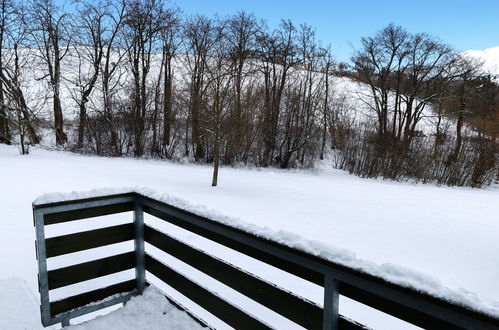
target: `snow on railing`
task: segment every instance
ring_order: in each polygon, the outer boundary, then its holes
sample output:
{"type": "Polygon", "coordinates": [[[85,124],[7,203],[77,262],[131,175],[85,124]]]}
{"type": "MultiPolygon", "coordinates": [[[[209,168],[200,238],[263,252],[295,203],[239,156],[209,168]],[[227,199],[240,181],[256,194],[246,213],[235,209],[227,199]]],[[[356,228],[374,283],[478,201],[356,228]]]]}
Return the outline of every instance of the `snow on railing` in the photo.
{"type": "Polygon", "coordinates": [[[147,283],[146,270],[229,325],[236,328],[269,328],[268,324],[235,304],[225,300],[202,285],[148,254],[143,245],[148,243],[191,266],[305,328],[342,329],[363,329],[363,326],[338,314],[339,298],[340,294],[423,328],[440,328],[499,329],[499,318],[495,310],[483,308],[477,302],[449,290],[422,275],[392,266],[376,266],[357,259],[353,254],[305,240],[293,234],[257,227],[166,195],[159,195],[143,189],[114,189],[79,193],[43,195],[33,203],[34,217],[37,235],[37,251],[42,322],[44,326],[58,323],[69,324],[69,319],[126,301],[131,297],[141,293],[147,283]],[[258,277],[215,256],[209,254],[153,227],[144,223],[143,212],[316,284],[324,287],[324,308],[258,277]],[[122,212],[133,212],[133,222],[54,237],[45,238],[45,226],[122,212]],[[47,259],[76,252],[131,240],[135,241],[133,251],[56,269],[47,270],[47,259]],[[49,300],[49,291],[134,268],[136,278],[55,301],[49,300]]]}

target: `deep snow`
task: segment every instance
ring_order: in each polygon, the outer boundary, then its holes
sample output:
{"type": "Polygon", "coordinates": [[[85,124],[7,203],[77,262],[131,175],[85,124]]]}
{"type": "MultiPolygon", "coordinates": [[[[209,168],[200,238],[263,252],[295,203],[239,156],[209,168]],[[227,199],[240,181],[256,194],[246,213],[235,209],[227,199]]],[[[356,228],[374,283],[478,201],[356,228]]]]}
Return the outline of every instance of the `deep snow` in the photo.
{"type": "Polygon", "coordinates": [[[205,329],[185,312],[181,311],[171,304],[167,300],[162,293],[153,287],[148,287],[141,296],[131,298],[124,307],[103,316],[99,316],[92,320],[79,324],[67,327],[68,330],[109,330],[111,326],[115,329],[126,330],[134,330],[141,329],[156,330],[179,329],[192,330],[205,329]]]}
{"type": "MultiPolygon", "coordinates": [[[[19,277],[25,280],[33,292],[37,292],[31,202],[38,196],[48,192],[61,191],[89,190],[102,187],[140,186],[206,206],[210,209],[258,227],[265,227],[274,232],[284,231],[289,240],[314,241],[314,245],[304,244],[304,248],[333,250],[352,260],[360,260],[394,278],[418,278],[427,285],[423,290],[444,289],[447,296],[452,292],[458,297],[466,296],[468,301],[490,311],[499,309],[499,264],[494,261],[499,252],[499,220],[499,192],[497,188],[482,190],[450,188],[362,179],[329,168],[325,163],[316,171],[288,171],[221,168],[220,187],[210,188],[211,168],[207,166],[183,165],[159,161],[126,159],[112,159],[74,155],[69,153],[34,150],[30,156],[20,156],[14,147],[0,146],[0,204],[3,214],[0,220],[0,260],[10,266],[3,269],[0,278],[19,277]]],[[[298,281],[289,280],[286,284],[313,301],[321,302],[319,291],[298,281]]],[[[345,300],[341,312],[351,316],[361,315],[357,308],[345,300]]],[[[369,325],[391,328],[381,319],[374,319],[369,325]]],[[[274,277],[262,266],[262,276],[274,277]]]]}

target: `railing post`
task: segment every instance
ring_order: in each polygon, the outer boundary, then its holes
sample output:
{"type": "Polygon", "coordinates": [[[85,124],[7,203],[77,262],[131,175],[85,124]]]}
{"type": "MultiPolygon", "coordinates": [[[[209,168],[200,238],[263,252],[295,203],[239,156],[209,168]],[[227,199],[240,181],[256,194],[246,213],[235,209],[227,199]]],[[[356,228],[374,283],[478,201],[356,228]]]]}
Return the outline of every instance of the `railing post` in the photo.
{"type": "Polygon", "coordinates": [[[62,319],[61,321],[61,325],[64,329],[64,327],[69,327],[70,325],[70,320],[69,316],[67,317],[62,319]]]}
{"type": "Polygon", "coordinates": [[[323,319],[323,330],[338,330],[338,322],[339,316],[338,312],[339,302],[339,286],[338,281],[335,280],[332,275],[326,273],[324,281],[324,296],[323,319]]]}
{"type": "Polygon", "coordinates": [[[45,244],[44,221],[44,216],[43,212],[34,208],[33,211],[35,230],[36,228],[36,256],[38,260],[38,283],[41,303],[40,308],[42,323],[44,326],[48,325],[51,318],[49,296],[46,252],[45,244]]]}
{"type": "Polygon", "coordinates": [[[139,294],[142,294],[145,286],[145,259],[144,236],[144,219],[142,205],[140,201],[139,197],[135,197],[134,206],[134,220],[135,242],[134,240],[135,250],[136,276],[137,290],[139,294]]]}

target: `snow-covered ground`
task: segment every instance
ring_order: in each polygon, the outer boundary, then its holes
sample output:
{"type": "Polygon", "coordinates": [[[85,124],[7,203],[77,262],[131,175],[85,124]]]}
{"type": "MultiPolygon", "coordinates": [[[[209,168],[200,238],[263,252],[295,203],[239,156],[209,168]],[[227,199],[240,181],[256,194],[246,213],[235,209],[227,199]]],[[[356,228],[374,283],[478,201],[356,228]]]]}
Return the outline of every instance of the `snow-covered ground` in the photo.
{"type": "MultiPolygon", "coordinates": [[[[320,248],[328,257],[354,261],[397,281],[406,277],[409,285],[420,283],[424,290],[447,296],[499,315],[499,264],[495,261],[499,252],[499,190],[497,186],[482,190],[440,187],[361,179],[330,168],[325,161],[316,171],[292,171],[221,168],[220,187],[210,187],[211,170],[209,166],[178,164],[152,160],[116,159],[81,156],[63,152],[35,150],[28,156],[20,156],[16,148],[1,145],[0,150],[0,257],[3,267],[0,280],[15,277],[23,279],[33,293],[37,292],[36,267],[31,202],[40,195],[49,192],[81,191],[104,187],[140,186],[186,200],[193,204],[200,204],[243,222],[259,227],[267,227],[269,232],[282,232],[288,241],[305,242],[307,249],[320,248]]],[[[315,286],[296,280],[262,266],[258,274],[277,282],[314,301],[321,303],[321,291],[315,286]]],[[[376,328],[387,329],[400,329],[406,327],[382,317],[372,317],[373,313],[362,309],[344,298],[340,303],[340,312],[376,328]]],[[[186,235],[190,243],[211,248],[200,239],[186,235]]],[[[287,327],[285,322],[277,318],[273,322],[278,327],[287,327]]],[[[238,257],[242,263],[252,264],[238,257]]]]}
{"type": "Polygon", "coordinates": [[[39,299],[35,296],[34,291],[27,286],[26,282],[18,277],[8,278],[4,278],[0,279],[0,329],[4,330],[11,329],[24,329],[28,330],[41,329],[38,301],[39,299]]]}

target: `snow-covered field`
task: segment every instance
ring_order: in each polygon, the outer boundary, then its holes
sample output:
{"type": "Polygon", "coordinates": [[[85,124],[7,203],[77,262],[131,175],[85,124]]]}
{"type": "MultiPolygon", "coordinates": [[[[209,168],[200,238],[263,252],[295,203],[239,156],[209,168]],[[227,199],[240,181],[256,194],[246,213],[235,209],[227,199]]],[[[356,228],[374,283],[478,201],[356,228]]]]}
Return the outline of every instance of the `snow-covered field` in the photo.
{"type": "MultiPolygon", "coordinates": [[[[423,290],[446,296],[499,315],[499,238],[499,190],[497,186],[482,190],[440,187],[361,179],[330,168],[325,161],[316,171],[292,171],[221,168],[219,187],[210,187],[211,170],[209,166],[190,165],[151,160],[113,159],[83,156],[62,152],[35,150],[28,156],[20,156],[16,148],[0,145],[0,258],[2,265],[1,279],[22,278],[33,294],[37,293],[36,266],[31,204],[34,199],[47,192],[64,192],[88,190],[104,187],[122,187],[139,186],[186,200],[193,204],[199,204],[258,227],[267,227],[269,232],[279,233],[288,240],[311,250],[320,249],[329,258],[358,265],[396,281],[418,286],[423,290]]],[[[400,329],[408,326],[395,323],[342,299],[339,311],[376,328],[387,329],[400,329]]],[[[314,301],[321,302],[321,291],[312,285],[290,279],[284,285],[314,301]]],[[[277,282],[286,276],[279,273],[272,274],[268,267],[261,267],[260,274],[277,282]]],[[[273,323],[278,327],[288,327],[280,318],[273,323]]],[[[194,243],[202,245],[203,241],[188,237],[194,243]]]]}

